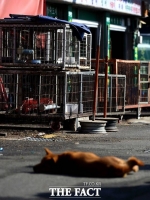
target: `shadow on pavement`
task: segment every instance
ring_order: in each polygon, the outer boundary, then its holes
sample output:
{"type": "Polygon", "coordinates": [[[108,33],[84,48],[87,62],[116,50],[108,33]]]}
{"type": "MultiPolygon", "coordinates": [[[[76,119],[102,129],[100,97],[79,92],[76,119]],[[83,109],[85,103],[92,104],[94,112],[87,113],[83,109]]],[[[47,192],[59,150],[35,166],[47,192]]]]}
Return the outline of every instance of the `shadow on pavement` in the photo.
{"type": "Polygon", "coordinates": [[[150,165],[145,164],[145,165],[140,167],[140,170],[150,170],[150,165]]]}

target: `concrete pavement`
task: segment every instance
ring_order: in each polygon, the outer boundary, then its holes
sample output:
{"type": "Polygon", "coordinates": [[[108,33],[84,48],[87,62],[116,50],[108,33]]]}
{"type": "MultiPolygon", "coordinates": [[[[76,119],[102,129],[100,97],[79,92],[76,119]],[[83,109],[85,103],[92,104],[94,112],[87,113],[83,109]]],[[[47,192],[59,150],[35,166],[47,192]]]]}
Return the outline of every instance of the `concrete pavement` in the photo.
{"type": "Polygon", "coordinates": [[[126,123],[131,124],[150,124],[150,117],[141,117],[140,119],[134,118],[128,119],[127,118],[126,123]]]}
{"type": "MultiPolygon", "coordinates": [[[[145,200],[150,199],[150,127],[150,123],[131,123],[124,122],[117,124],[119,132],[112,132],[105,134],[80,134],[72,132],[65,133],[61,133],[68,138],[67,140],[40,142],[36,142],[17,140],[0,140],[0,147],[4,148],[3,152],[1,152],[0,160],[0,199],[5,200],[16,200],[37,199],[41,200],[48,199],[56,199],[56,198],[50,198],[49,188],[53,186],[72,186],[74,187],[79,186],[83,187],[83,182],[94,183],[101,183],[101,190],[100,194],[102,200],[112,199],[114,200],[119,199],[128,200],[126,199],[141,200],[145,200]],[[132,173],[125,178],[113,178],[109,179],[103,178],[84,178],[54,175],[36,174],[33,173],[32,166],[39,163],[44,154],[43,147],[47,147],[57,153],[67,150],[92,151],[100,156],[113,155],[126,159],[129,157],[134,155],[145,162],[145,166],[140,168],[140,171],[136,173],[132,173]]],[[[80,199],[82,198],[64,198],[62,199],[80,199]]],[[[95,199],[94,197],[89,199],[95,199]]]]}

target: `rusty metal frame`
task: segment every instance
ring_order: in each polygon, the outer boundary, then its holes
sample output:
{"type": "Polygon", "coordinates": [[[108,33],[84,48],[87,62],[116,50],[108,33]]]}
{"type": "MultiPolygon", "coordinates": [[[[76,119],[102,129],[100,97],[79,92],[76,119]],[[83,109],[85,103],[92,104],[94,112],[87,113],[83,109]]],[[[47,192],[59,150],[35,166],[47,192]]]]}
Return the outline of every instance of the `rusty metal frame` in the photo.
{"type": "MultiPolygon", "coordinates": [[[[148,102],[146,103],[141,103],[140,100],[140,67],[142,62],[144,62],[148,64],[148,66],[150,66],[150,62],[149,61],[123,60],[115,59],[111,59],[109,60],[108,61],[108,65],[110,65],[111,71],[110,69],[110,74],[114,74],[118,75],[121,74],[126,75],[126,94],[125,101],[126,99],[125,106],[125,110],[136,109],[137,109],[137,113],[138,117],[140,116],[140,112],[141,108],[146,108],[150,107],[150,94],[148,97],[148,102]],[[135,77],[137,81],[137,83],[135,87],[132,82],[134,79],[135,77]],[[136,69],[136,73],[135,71],[136,69]]],[[[105,73],[105,59],[100,59],[99,62],[100,66],[99,69],[99,73],[105,73]]],[[[96,60],[94,59],[91,60],[91,65],[93,69],[95,68],[95,64],[96,60]]],[[[148,77],[150,77],[150,69],[148,73],[148,77]]],[[[148,86],[149,88],[150,78],[149,80],[148,86]]],[[[118,95],[116,89],[116,96],[118,95]]],[[[148,90],[150,89],[148,88],[147,88],[148,90]]]]}

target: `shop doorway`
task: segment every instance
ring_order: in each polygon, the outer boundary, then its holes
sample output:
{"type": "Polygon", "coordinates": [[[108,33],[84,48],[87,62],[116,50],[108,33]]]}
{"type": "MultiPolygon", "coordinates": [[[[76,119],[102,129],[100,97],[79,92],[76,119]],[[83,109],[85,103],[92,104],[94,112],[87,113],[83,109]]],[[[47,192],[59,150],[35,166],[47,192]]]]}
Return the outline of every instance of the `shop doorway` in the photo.
{"type": "Polygon", "coordinates": [[[125,51],[124,53],[125,49],[125,33],[120,31],[112,31],[111,29],[110,34],[110,58],[115,59],[125,59],[125,51]]]}

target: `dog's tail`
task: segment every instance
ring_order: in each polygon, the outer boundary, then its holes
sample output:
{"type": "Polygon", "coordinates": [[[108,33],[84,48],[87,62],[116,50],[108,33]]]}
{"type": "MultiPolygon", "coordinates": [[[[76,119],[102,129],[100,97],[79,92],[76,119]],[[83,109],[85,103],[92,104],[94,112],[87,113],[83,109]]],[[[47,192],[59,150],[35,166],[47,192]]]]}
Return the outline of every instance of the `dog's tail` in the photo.
{"type": "Polygon", "coordinates": [[[48,148],[44,148],[46,153],[46,155],[53,155],[53,154],[48,148]]]}

